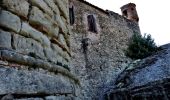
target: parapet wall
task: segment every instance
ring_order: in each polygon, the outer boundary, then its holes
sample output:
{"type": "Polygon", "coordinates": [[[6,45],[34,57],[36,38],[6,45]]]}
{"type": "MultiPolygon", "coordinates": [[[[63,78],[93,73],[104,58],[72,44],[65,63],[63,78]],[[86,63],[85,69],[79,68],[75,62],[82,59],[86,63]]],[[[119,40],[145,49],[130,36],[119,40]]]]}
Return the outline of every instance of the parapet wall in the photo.
{"type": "Polygon", "coordinates": [[[2,99],[10,97],[14,99],[18,100],[22,98],[40,98],[37,100],[59,100],[72,99],[75,95],[75,87],[78,82],[78,80],[71,72],[72,69],[70,65],[71,52],[70,51],[70,34],[71,32],[69,24],[68,5],[68,0],[1,0],[0,3],[1,4],[0,9],[0,73],[0,96],[2,99]]]}

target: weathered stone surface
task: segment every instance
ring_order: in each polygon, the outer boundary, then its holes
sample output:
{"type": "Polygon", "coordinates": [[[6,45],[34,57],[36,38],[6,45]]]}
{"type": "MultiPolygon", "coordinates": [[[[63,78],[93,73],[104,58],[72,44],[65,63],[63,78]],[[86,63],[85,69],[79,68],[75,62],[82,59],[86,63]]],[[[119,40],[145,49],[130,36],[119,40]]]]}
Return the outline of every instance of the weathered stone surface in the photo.
{"type": "Polygon", "coordinates": [[[10,12],[3,10],[1,10],[0,13],[0,26],[4,27],[5,28],[9,29],[15,32],[19,32],[21,28],[21,22],[19,17],[15,15],[10,12]]]}
{"type": "Polygon", "coordinates": [[[145,59],[140,63],[138,64],[141,64],[136,67],[136,70],[132,71],[129,77],[130,77],[131,80],[130,87],[133,87],[148,84],[146,83],[152,82],[163,79],[170,78],[170,58],[169,60],[170,56],[170,44],[168,44],[163,46],[162,45],[163,50],[159,52],[155,55],[149,57],[145,59]]]}
{"type": "Polygon", "coordinates": [[[70,97],[62,96],[49,96],[44,99],[46,100],[74,100],[70,97]]]}
{"type": "Polygon", "coordinates": [[[14,96],[10,94],[8,94],[4,96],[0,99],[3,100],[13,100],[14,98],[14,96]]]}
{"type": "Polygon", "coordinates": [[[24,98],[22,99],[13,99],[16,100],[45,100],[42,98],[24,98]]]}
{"type": "Polygon", "coordinates": [[[52,34],[54,34],[52,36],[56,38],[58,38],[59,31],[59,27],[54,27],[54,30],[52,34]]]}
{"type": "Polygon", "coordinates": [[[60,15],[60,12],[58,7],[55,3],[54,0],[44,0],[48,5],[55,13],[56,15],[60,15]]]}
{"type": "Polygon", "coordinates": [[[61,12],[61,13],[66,19],[70,19],[67,17],[69,17],[67,7],[66,9],[66,5],[64,5],[63,1],[58,0],[54,0],[54,2],[55,2],[58,7],[59,5],[59,8],[61,12]]]}
{"type": "Polygon", "coordinates": [[[55,75],[49,75],[40,73],[35,71],[31,71],[19,70],[11,68],[5,68],[4,66],[0,66],[0,93],[1,95],[10,93],[13,94],[32,94],[32,95],[41,93],[48,94],[56,94],[60,93],[64,94],[73,93],[74,89],[73,91],[72,85],[68,80],[63,77],[55,75]]]}
{"type": "Polygon", "coordinates": [[[0,29],[0,47],[11,48],[11,33],[9,32],[4,31],[0,29]]]}
{"type": "Polygon", "coordinates": [[[63,55],[63,51],[62,48],[61,48],[57,45],[56,44],[52,44],[52,49],[56,52],[58,52],[56,53],[62,56],[63,55]]]}
{"type": "Polygon", "coordinates": [[[38,7],[44,11],[46,13],[51,16],[53,16],[53,11],[52,11],[50,7],[49,9],[49,6],[43,1],[45,0],[30,0],[30,1],[32,4],[33,5],[38,7]]]}
{"type": "Polygon", "coordinates": [[[45,59],[44,53],[43,50],[43,46],[42,48],[41,44],[34,40],[30,38],[26,38],[22,36],[15,34],[13,36],[13,44],[16,51],[21,53],[24,54],[35,57],[35,58],[44,59],[45,59]]]}
{"type": "Polygon", "coordinates": [[[48,15],[43,13],[41,10],[34,6],[33,5],[32,11],[31,9],[29,20],[30,24],[34,26],[39,30],[47,33],[47,35],[52,36],[53,36],[57,37],[58,33],[57,24],[54,25],[54,20],[51,19],[48,15]]]}
{"type": "Polygon", "coordinates": [[[10,100],[46,100],[44,99],[53,100],[74,100],[76,88],[75,86],[79,84],[79,80],[70,70],[70,65],[69,61],[70,57],[66,50],[68,44],[65,35],[68,34],[68,22],[69,18],[68,13],[68,0],[62,1],[57,1],[57,3],[52,0],[12,0],[14,1],[6,0],[1,0],[2,5],[0,8],[0,46],[5,47],[0,49],[0,100],[3,97],[7,100],[10,94],[13,96],[10,100]],[[56,22],[55,16],[59,16],[56,22]],[[62,38],[59,43],[59,37],[62,38]],[[6,10],[1,10],[1,7],[4,9],[6,10]],[[58,36],[60,32],[62,35],[58,36]],[[61,3],[63,5],[57,5],[61,3]],[[13,49],[6,49],[11,48],[13,49]]]}
{"type": "Polygon", "coordinates": [[[70,71],[70,61],[69,63],[66,59],[62,59],[62,63],[63,67],[70,71]]]}
{"type": "Polygon", "coordinates": [[[68,53],[68,52],[62,50],[62,48],[61,48],[57,45],[56,44],[52,44],[52,48],[55,53],[56,51],[56,54],[60,56],[61,58],[62,56],[62,59],[59,59],[58,60],[59,62],[63,62],[62,61],[63,58],[64,59],[68,61],[69,62],[71,58],[69,54],[68,53]]]}
{"type": "Polygon", "coordinates": [[[38,31],[26,23],[23,22],[22,25],[21,34],[27,37],[32,38],[40,42],[43,46],[50,47],[50,42],[48,38],[42,33],[38,31]]]}
{"type": "Polygon", "coordinates": [[[68,0],[62,0],[63,2],[63,3],[67,9],[68,11],[68,6],[70,1],[68,0]]]}
{"type": "MultiPolygon", "coordinates": [[[[70,48],[70,35],[65,35],[65,39],[68,47],[70,48]]],[[[71,34],[70,32],[69,34],[71,34]]]]}
{"type": "Polygon", "coordinates": [[[59,15],[55,15],[55,20],[60,28],[61,28],[63,33],[66,34],[68,33],[68,30],[65,23],[64,23],[59,15]]]}
{"type": "MultiPolygon", "coordinates": [[[[32,22],[34,24],[35,23],[36,24],[40,24],[44,22],[44,21],[48,21],[47,20],[45,17],[43,12],[38,8],[34,6],[33,5],[31,12],[30,11],[30,15],[29,18],[30,16],[29,21],[32,22]]],[[[49,24],[49,23],[48,22],[48,24],[49,24]]]]}
{"type": "Polygon", "coordinates": [[[67,47],[66,41],[63,35],[63,34],[60,33],[59,36],[59,42],[62,42],[60,43],[66,47],[67,47]]]}
{"type": "Polygon", "coordinates": [[[69,72],[68,69],[66,69],[58,65],[45,61],[41,59],[34,58],[29,56],[20,54],[15,52],[11,50],[10,51],[8,50],[0,50],[0,58],[7,61],[12,62],[23,65],[29,66],[31,68],[41,68],[45,70],[48,70],[49,72],[60,73],[65,76],[66,76],[75,81],[76,84],[79,84],[79,80],[78,79],[74,74],[69,72]]]}
{"type": "Polygon", "coordinates": [[[62,15],[61,17],[62,21],[67,25],[67,21],[62,15]]]}
{"type": "Polygon", "coordinates": [[[3,6],[4,6],[9,10],[16,14],[25,18],[27,18],[29,7],[29,2],[28,4],[27,0],[3,0],[3,6]]]}
{"type": "Polygon", "coordinates": [[[50,48],[44,48],[44,52],[48,60],[52,62],[57,64],[57,62],[61,62],[60,63],[62,62],[62,57],[56,52],[58,51],[55,51],[50,48]]]}
{"type": "Polygon", "coordinates": [[[169,68],[170,62],[170,44],[166,44],[168,45],[161,46],[162,50],[149,57],[145,58],[141,60],[135,61],[135,64],[131,64],[134,66],[127,66],[127,68],[120,74],[115,82],[116,84],[115,88],[110,91],[109,95],[111,98],[117,98],[120,96],[128,96],[131,98],[139,98],[143,100],[146,96],[148,100],[151,100],[160,99],[164,98],[164,100],[168,100],[169,96],[170,77],[170,66],[169,68]],[[117,95],[118,93],[119,95],[119,96],[117,95]],[[123,94],[125,93],[126,95],[123,94]],[[158,95],[159,93],[159,97],[158,95]]]}
{"type": "Polygon", "coordinates": [[[69,61],[71,60],[71,59],[70,55],[66,52],[63,53],[63,58],[69,61]]]}

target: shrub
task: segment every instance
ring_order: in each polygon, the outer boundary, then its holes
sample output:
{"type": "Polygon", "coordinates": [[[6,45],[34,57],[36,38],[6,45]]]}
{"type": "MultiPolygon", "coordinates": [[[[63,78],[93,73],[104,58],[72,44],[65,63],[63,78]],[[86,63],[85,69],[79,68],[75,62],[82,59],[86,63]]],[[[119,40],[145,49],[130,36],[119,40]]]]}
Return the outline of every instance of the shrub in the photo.
{"type": "Polygon", "coordinates": [[[149,56],[153,53],[157,51],[157,47],[154,41],[154,38],[153,40],[150,34],[147,35],[146,33],[143,37],[139,34],[137,34],[135,33],[132,37],[129,42],[128,47],[126,51],[126,56],[127,56],[133,59],[141,59],[149,56]]]}

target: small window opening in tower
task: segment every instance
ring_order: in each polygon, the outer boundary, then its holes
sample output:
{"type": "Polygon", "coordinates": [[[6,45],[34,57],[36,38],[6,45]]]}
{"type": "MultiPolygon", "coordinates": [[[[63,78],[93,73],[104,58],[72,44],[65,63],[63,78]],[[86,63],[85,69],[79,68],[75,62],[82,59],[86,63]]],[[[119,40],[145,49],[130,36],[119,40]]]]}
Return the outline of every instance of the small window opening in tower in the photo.
{"type": "Polygon", "coordinates": [[[97,28],[96,21],[94,15],[89,15],[87,16],[88,24],[88,30],[92,32],[97,33],[97,28]]]}
{"type": "Polygon", "coordinates": [[[127,17],[127,10],[124,10],[123,13],[123,15],[127,17]]]}
{"type": "Polygon", "coordinates": [[[137,18],[136,20],[138,23],[139,19],[139,18],[137,18]]]}
{"type": "Polygon", "coordinates": [[[70,24],[73,25],[75,21],[74,8],[72,5],[69,9],[69,12],[70,24]]]}
{"type": "Polygon", "coordinates": [[[134,9],[135,8],[131,8],[132,12],[134,9]]]}

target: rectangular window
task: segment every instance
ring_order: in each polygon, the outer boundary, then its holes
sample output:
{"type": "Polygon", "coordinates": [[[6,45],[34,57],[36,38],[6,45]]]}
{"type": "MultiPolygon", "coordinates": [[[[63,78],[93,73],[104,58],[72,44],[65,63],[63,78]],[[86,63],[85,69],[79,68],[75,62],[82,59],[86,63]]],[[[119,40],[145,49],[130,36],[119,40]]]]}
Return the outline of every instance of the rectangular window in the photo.
{"type": "Polygon", "coordinates": [[[97,33],[97,28],[95,18],[93,15],[89,15],[87,16],[88,24],[88,30],[92,32],[97,33]]]}
{"type": "Polygon", "coordinates": [[[75,21],[74,11],[74,7],[73,6],[69,8],[69,12],[70,24],[73,25],[75,21]]]}

